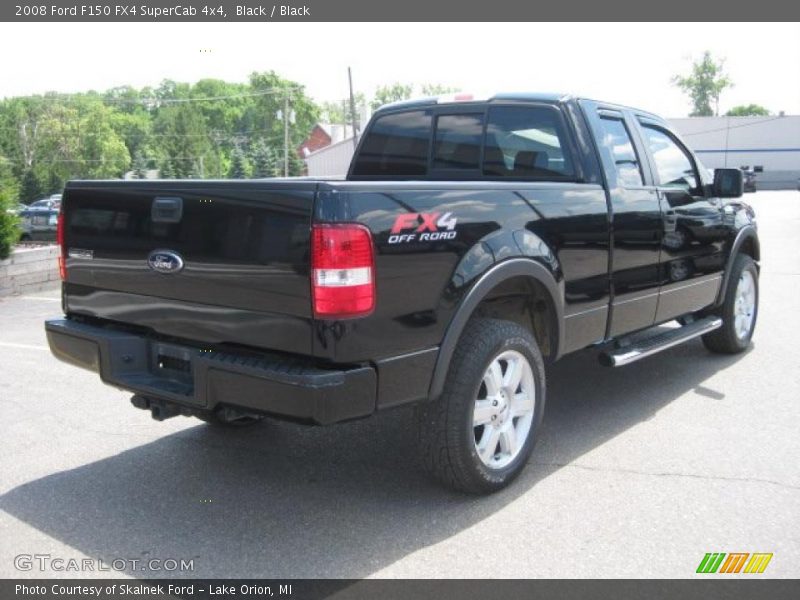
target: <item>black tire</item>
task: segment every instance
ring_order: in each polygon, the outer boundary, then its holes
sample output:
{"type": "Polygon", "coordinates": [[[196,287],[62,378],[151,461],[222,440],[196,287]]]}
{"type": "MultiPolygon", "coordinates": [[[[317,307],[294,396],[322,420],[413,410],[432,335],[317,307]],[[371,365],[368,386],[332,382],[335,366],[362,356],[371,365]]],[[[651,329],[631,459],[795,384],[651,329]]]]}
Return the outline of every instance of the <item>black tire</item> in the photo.
{"type": "MultiPolygon", "coordinates": [[[[468,493],[485,494],[500,490],[513,481],[525,466],[537,440],[537,432],[543,416],[545,400],[545,376],[543,360],[535,339],[530,331],[513,322],[494,319],[475,319],[466,326],[451,362],[442,394],[438,399],[418,405],[415,414],[418,433],[418,448],[422,464],[435,478],[449,487],[468,493]],[[516,457],[502,468],[489,468],[479,456],[476,447],[476,434],[482,427],[473,425],[473,413],[479,392],[485,392],[484,375],[492,362],[503,353],[511,350],[516,351],[528,361],[533,376],[534,402],[529,432],[516,457]]],[[[491,452],[502,451],[502,446],[498,446],[491,452]]],[[[510,418],[510,411],[505,416],[505,421],[510,418]]]]}
{"type": "Polygon", "coordinates": [[[714,313],[722,318],[723,323],[720,328],[702,337],[703,342],[707,349],[715,353],[734,354],[743,352],[750,344],[757,320],[759,295],[758,282],[758,272],[754,262],[751,257],[745,254],[738,254],[735,260],[728,280],[723,303],[719,310],[714,313]],[[737,334],[735,321],[736,313],[737,288],[744,272],[749,272],[752,277],[755,295],[755,304],[749,329],[744,335],[737,334]]]}
{"type": "Polygon", "coordinates": [[[215,427],[234,429],[248,427],[263,422],[265,416],[249,413],[245,414],[239,413],[225,407],[213,411],[209,411],[196,414],[197,418],[215,427]]]}

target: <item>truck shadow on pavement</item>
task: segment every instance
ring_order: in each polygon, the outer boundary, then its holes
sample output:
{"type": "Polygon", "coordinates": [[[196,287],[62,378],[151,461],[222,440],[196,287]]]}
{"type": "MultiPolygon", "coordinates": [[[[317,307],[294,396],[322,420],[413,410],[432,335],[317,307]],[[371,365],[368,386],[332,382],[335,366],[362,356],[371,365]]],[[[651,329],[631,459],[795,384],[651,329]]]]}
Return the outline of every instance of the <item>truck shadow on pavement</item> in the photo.
{"type": "Polygon", "coordinates": [[[538,448],[523,475],[509,489],[488,498],[469,497],[446,491],[428,480],[415,464],[411,410],[399,410],[370,419],[326,428],[312,428],[272,421],[247,430],[219,431],[202,424],[99,461],[23,484],[0,497],[0,508],[86,556],[110,561],[115,558],[195,559],[193,572],[122,572],[135,577],[256,577],[289,578],[321,577],[360,578],[370,575],[409,554],[457,534],[526,494],[536,483],[637,424],[649,419],[679,396],[696,389],[697,403],[719,402],[722,394],[702,384],[711,376],[742,358],[710,355],[697,340],[620,370],[599,367],[593,350],[566,357],[548,370],[549,396],[538,448]]]}

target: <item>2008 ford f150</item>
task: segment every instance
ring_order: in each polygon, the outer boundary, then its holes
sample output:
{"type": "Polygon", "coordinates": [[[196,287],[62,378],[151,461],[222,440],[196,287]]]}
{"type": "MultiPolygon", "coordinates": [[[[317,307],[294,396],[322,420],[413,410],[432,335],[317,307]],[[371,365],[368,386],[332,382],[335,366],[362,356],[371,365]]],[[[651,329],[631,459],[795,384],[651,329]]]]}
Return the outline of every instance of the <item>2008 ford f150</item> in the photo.
{"type": "Polygon", "coordinates": [[[362,417],[414,402],[422,463],[443,482],[469,492],[486,493],[507,485],[523,468],[535,444],[545,405],[545,365],[568,353],[598,344],[602,363],[618,367],[698,336],[714,352],[739,353],[749,345],[757,316],[759,243],[753,211],[742,201],[742,175],[738,169],[717,169],[712,177],[664,120],[636,109],[579,98],[532,94],[507,94],[480,100],[464,95],[391,104],[376,112],[364,133],[346,179],[275,179],[240,181],[71,181],[66,188],[59,225],[64,317],[45,323],[51,351],[63,361],[98,372],[105,383],[134,392],[132,403],[160,419],[183,413],[219,424],[242,425],[269,415],[323,424],[362,417]],[[655,327],[676,319],[681,327],[655,327]]]}

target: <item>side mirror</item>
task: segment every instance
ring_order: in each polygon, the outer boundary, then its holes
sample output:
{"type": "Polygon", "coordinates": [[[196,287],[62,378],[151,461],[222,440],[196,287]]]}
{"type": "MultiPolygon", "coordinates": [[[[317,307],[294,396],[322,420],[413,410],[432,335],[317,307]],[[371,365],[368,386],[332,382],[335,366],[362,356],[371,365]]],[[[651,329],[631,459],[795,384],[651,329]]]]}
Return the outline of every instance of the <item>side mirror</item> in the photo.
{"type": "Polygon", "coordinates": [[[722,168],[714,170],[714,177],[713,190],[714,196],[721,198],[737,198],[743,196],[743,174],[741,170],[730,168],[722,168]]]}

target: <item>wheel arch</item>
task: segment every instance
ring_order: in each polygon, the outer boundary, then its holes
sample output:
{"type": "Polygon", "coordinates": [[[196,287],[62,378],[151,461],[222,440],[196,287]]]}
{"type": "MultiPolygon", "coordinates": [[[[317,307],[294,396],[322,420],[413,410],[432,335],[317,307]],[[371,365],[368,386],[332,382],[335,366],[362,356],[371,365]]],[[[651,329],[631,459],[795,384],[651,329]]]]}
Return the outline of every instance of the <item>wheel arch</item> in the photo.
{"type": "Polygon", "coordinates": [[[564,333],[563,282],[559,283],[549,269],[532,258],[515,257],[496,264],[485,272],[470,288],[464,296],[449,324],[439,350],[429,391],[429,399],[436,399],[442,392],[450,363],[459,340],[467,324],[486,300],[491,298],[493,293],[506,284],[515,280],[528,282],[543,291],[543,299],[547,305],[549,343],[551,347],[549,355],[550,361],[559,357],[564,348],[564,333]]]}
{"type": "Polygon", "coordinates": [[[720,306],[724,300],[725,292],[727,288],[731,272],[736,258],[738,254],[743,253],[749,255],[757,264],[760,259],[760,244],[756,229],[753,225],[746,225],[738,231],[734,240],[727,258],[722,280],[714,306],[720,306]]]}

